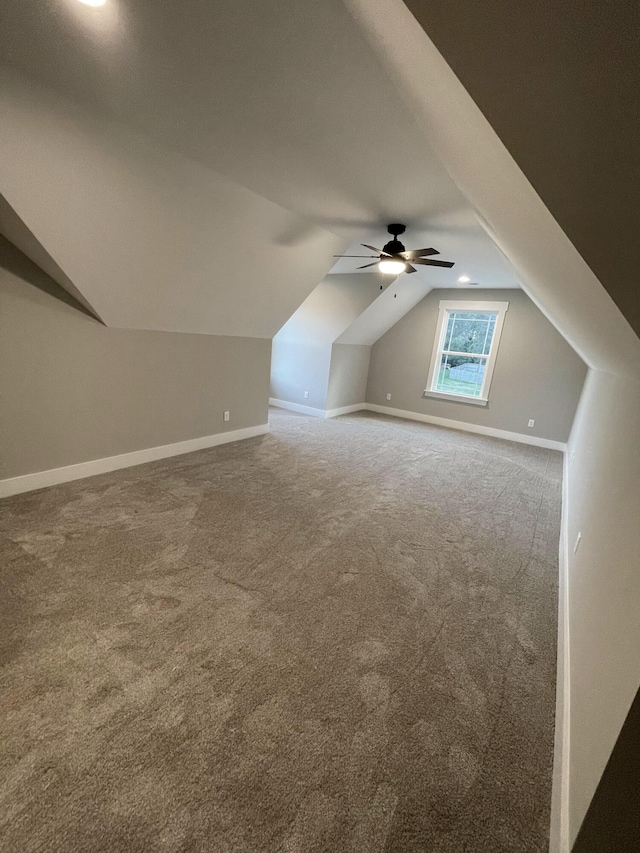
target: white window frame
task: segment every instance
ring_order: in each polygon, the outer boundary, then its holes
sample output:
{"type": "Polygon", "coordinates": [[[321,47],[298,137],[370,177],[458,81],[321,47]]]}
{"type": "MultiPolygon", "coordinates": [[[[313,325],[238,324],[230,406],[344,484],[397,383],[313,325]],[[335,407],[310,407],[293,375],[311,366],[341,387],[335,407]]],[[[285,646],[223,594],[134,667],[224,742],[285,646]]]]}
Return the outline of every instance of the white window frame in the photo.
{"type": "Polygon", "coordinates": [[[489,403],[489,392],[495,366],[505,316],[509,306],[508,302],[441,300],[439,304],[439,314],[427,383],[423,396],[483,406],[489,403]],[[493,336],[484,374],[482,386],[478,397],[474,397],[435,390],[444,347],[444,341],[450,312],[488,312],[497,313],[493,336]]]}

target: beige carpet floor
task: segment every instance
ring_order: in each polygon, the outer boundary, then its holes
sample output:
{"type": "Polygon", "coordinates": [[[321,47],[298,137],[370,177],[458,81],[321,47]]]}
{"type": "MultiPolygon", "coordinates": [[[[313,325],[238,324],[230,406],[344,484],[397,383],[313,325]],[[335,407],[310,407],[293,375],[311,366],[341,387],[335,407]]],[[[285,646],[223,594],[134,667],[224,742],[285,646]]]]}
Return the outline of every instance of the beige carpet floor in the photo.
{"type": "Polygon", "coordinates": [[[2,851],[85,853],[325,853],[541,853],[547,849],[553,731],[561,454],[365,413],[324,422],[274,410],[270,435],[0,501],[2,717],[0,733],[0,844],[2,851]]]}

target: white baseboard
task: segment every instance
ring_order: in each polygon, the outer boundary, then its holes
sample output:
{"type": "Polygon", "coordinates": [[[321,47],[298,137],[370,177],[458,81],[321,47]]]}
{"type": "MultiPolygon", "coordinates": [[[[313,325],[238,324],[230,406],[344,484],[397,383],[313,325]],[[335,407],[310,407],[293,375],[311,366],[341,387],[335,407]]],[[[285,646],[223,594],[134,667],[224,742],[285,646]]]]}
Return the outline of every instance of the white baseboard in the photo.
{"type": "Polygon", "coordinates": [[[485,426],[477,425],[435,416],[368,403],[363,407],[367,410],[383,414],[417,421],[507,440],[564,452],[566,448],[566,444],[562,442],[485,426]]]}
{"type": "Polygon", "coordinates": [[[570,660],[569,585],[569,553],[568,508],[570,453],[565,453],[563,470],[561,527],[559,549],[559,586],[556,712],[550,829],[550,853],[570,853],[569,808],[570,730],[570,660]]]}
{"type": "Polygon", "coordinates": [[[302,403],[291,403],[287,400],[278,400],[274,397],[269,397],[269,405],[274,406],[279,409],[287,409],[291,412],[297,412],[302,415],[311,415],[312,418],[336,418],[342,415],[349,415],[353,412],[361,412],[368,407],[366,403],[355,403],[350,406],[341,406],[337,409],[314,409],[313,406],[303,406],[302,403]]]}
{"type": "Polygon", "coordinates": [[[274,398],[269,398],[269,405],[285,409],[314,417],[325,418],[326,416],[325,410],[274,398]]]}
{"type": "Polygon", "coordinates": [[[325,415],[326,418],[331,418],[352,413],[359,411],[365,410],[367,404],[363,403],[356,404],[350,405],[337,408],[326,410],[325,415]]]}
{"type": "Polygon", "coordinates": [[[363,410],[367,407],[365,403],[360,403],[341,407],[327,410],[316,408],[274,398],[269,398],[269,405],[320,418],[331,418],[363,410]]]}
{"type": "Polygon", "coordinates": [[[330,418],[359,411],[366,410],[392,416],[493,437],[539,447],[557,450],[564,452],[567,444],[559,441],[508,431],[430,415],[421,413],[368,403],[362,403],[329,410],[324,410],[274,398],[269,398],[270,405],[319,418],[330,418]]]}
{"type": "Polygon", "coordinates": [[[200,450],[261,435],[269,431],[268,423],[250,427],[141,450],[110,457],[98,459],[3,480],[0,480],[0,498],[92,476],[157,460],[200,450]]]}

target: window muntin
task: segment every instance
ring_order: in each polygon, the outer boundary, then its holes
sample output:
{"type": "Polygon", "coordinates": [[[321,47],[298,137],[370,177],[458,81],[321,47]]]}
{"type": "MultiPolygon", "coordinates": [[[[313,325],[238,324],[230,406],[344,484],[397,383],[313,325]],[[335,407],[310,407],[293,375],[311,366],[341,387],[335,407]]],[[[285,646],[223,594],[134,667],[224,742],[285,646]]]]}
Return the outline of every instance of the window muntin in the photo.
{"type": "Polygon", "coordinates": [[[440,313],[428,383],[425,392],[427,396],[449,397],[486,405],[500,335],[508,303],[478,303],[441,301],[440,313]]]}

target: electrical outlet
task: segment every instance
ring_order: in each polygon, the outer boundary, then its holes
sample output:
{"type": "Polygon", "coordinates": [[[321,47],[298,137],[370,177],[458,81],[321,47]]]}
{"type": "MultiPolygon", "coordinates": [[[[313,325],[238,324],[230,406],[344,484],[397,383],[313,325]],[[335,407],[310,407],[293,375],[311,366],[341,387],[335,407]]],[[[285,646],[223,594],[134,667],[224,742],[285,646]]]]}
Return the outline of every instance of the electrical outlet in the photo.
{"type": "Polygon", "coordinates": [[[223,415],[223,419],[226,423],[227,422],[230,420],[230,412],[228,411],[224,411],[223,415]]]}
{"type": "Polygon", "coordinates": [[[528,422],[528,428],[533,428],[535,425],[535,419],[529,419],[528,422]]]}
{"type": "Polygon", "coordinates": [[[305,400],[309,398],[309,391],[307,390],[306,392],[305,390],[303,396],[305,400]]]}
{"type": "Polygon", "coordinates": [[[392,394],[388,393],[386,395],[386,400],[389,401],[391,400],[391,395],[392,394]]]}
{"type": "Polygon", "coordinates": [[[576,538],[573,551],[575,555],[577,551],[581,542],[582,536],[581,532],[579,532],[576,538]]]}

